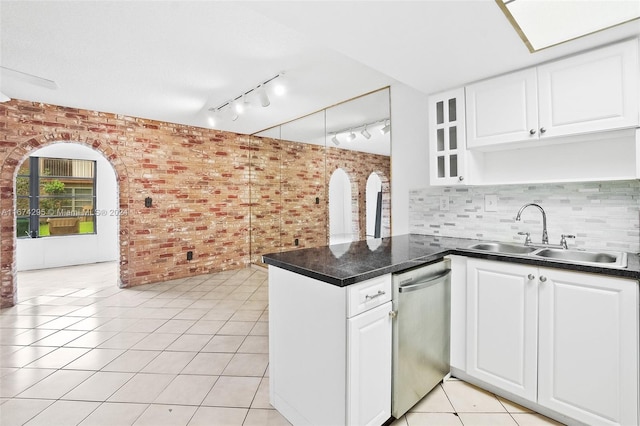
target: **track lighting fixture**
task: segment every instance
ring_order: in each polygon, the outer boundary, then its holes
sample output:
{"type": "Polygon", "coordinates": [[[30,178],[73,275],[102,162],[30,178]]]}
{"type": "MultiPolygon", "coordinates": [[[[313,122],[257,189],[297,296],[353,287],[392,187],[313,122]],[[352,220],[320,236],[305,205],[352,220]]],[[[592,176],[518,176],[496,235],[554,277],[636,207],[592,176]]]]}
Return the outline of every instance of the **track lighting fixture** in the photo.
{"type": "Polygon", "coordinates": [[[388,123],[388,120],[385,120],[385,124],[384,127],[381,128],[381,133],[384,135],[389,133],[391,128],[390,123],[388,123]]]}
{"type": "Polygon", "coordinates": [[[355,132],[361,129],[359,133],[367,140],[371,139],[372,135],[368,129],[374,127],[380,130],[381,134],[385,135],[389,132],[391,127],[390,122],[388,118],[384,118],[379,120],[362,124],[357,126],[340,130],[333,132],[334,136],[330,139],[338,146],[338,142],[337,135],[344,135],[347,142],[353,142],[357,136],[355,132]]]}
{"type": "Polygon", "coordinates": [[[270,84],[274,86],[274,92],[279,95],[285,94],[286,90],[285,82],[283,78],[284,72],[282,72],[273,77],[260,83],[255,87],[248,90],[217,107],[212,107],[207,110],[214,112],[214,116],[208,120],[210,124],[216,121],[215,116],[224,109],[228,109],[231,120],[236,121],[239,117],[251,104],[248,98],[248,95],[253,95],[257,96],[262,107],[268,107],[270,104],[270,100],[266,90],[266,85],[270,84]]]}
{"type": "Polygon", "coordinates": [[[340,143],[339,140],[337,138],[337,134],[335,134],[331,139],[331,140],[337,147],[340,143]]]}
{"type": "Polygon", "coordinates": [[[262,85],[258,87],[256,92],[260,100],[262,107],[266,107],[270,105],[270,101],[265,89],[262,85]]]}
{"type": "Polygon", "coordinates": [[[236,121],[239,117],[238,113],[238,109],[236,107],[236,102],[234,101],[229,101],[229,109],[230,117],[232,121],[236,121]]]}

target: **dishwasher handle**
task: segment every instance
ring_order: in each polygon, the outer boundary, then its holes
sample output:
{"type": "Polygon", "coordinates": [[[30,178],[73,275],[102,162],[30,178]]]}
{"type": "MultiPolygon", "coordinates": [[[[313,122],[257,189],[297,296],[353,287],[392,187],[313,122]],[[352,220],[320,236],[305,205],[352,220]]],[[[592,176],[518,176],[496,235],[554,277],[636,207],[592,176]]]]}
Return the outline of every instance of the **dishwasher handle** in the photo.
{"type": "Polygon", "coordinates": [[[424,281],[420,281],[416,283],[404,286],[399,286],[398,291],[401,293],[416,291],[429,286],[437,282],[441,281],[449,276],[451,272],[450,269],[445,272],[441,274],[431,277],[424,281]]]}

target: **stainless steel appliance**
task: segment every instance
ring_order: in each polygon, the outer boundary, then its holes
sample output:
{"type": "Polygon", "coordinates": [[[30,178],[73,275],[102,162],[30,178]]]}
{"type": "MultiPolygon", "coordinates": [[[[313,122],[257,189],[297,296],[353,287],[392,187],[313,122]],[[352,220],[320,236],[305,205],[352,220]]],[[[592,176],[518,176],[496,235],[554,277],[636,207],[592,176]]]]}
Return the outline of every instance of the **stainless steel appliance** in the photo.
{"type": "Polygon", "coordinates": [[[450,260],[446,260],[399,273],[393,275],[393,308],[395,315],[393,326],[392,413],[395,418],[399,418],[428,393],[449,373],[450,343],[450,260]]]}

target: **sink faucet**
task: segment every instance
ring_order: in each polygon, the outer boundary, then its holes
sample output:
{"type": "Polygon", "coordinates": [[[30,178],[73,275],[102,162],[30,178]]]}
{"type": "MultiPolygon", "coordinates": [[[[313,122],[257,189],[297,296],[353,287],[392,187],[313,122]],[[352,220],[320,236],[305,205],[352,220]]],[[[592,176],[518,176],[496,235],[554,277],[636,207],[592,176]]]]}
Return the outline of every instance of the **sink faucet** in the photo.
{"type": "Polygon", "coordinates": [[[529,203],[522,206],[518,212],[515,219],[517,221],[521,221],[521,214],[526,207],[532,206],[538,208],[542,214],[543,223],[542,240],[542,244],[549,244],[548,238],[546,218],[546,214],[544,210],[540,205],[533,203],[529,203]]]}

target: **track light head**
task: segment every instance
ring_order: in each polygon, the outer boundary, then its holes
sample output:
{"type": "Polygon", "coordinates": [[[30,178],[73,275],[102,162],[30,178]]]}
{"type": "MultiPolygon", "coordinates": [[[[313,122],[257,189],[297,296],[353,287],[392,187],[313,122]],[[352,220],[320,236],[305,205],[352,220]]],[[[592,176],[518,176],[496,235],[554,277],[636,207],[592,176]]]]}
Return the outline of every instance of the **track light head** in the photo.
{"type": "Polygon", "coordinates": [[[252,105],[250,98],[245,94],[242,95],[241,104],[242,106],[244,111],[245,111],[251,107],[252,105]]]}
{"type": "Polygon", "coordinates": [[[337,147],[340,143],[337,137],[337,134],[335,134],[331,139],[331,140],[337,147]]]}
{"type": "Polygon", "coordinates": [[[256,92],[260,100],[262,107],[267,107],[270,105],[270,101],[265,89],[263,85],[260,85],[256,90],[256,92]]]}
{"type": "Polygon", "coordinates": [[[348,142],[352,142],[356,137],[355,133],[352,131],[350,131],[346,138],[348,142]]]}
{"type": "Polygon", "coordinates": [[[391,128],[390,123],[389,125],[388,120],[385,120],[385,124],[384,127],[380,128],[382,129],[380,130],[383,135],[385,135],[389,133],[391,128]]]}
{"type": "Polygon", "coordinates": [[[368,140],[369,139],[371,138],[371,135],[369,131],[368,132],[366,125],[365,128],[360,132],[363,137],[368,140]]]}
{"type": "Polygon", "coordinates": [[[228,109],[229,117],[230,117],[232,121],[236,121],[239,117],[238,112],[236,106],[236,102],[234,101],[229,101],[228,105],[228,109]]]}

